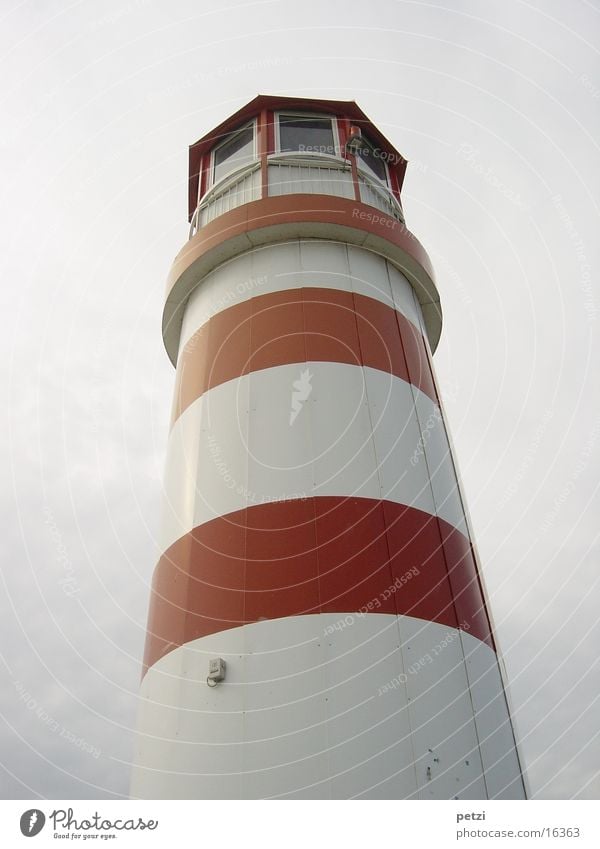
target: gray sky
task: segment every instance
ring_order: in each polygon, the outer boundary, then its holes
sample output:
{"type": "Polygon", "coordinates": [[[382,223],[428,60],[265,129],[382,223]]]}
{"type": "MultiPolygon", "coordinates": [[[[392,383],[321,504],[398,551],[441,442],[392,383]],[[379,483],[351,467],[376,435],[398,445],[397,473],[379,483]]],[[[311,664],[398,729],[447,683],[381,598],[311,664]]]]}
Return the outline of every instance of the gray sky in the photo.
{"type": "Polygon", "coordinates": [[[600,2],[537,2],[346,0],[228,2],[200,0],[22,3],[0,0],[1,302],[5,330],[0,339],[3,398],[2,480],[3,568],[0,631],[0,792],[1,797],[116,798],[126,795],[151,573],[155,564],[161,485],[174,373],[163,349],[160,330],[163,291],[170,262],[187,238],[187,146],[258,93],[354,99],[410,161],[403,197],[408,226],[423,242],[435,264],[446,322],[435,360],[511,686],[514,714],[533,794],[540,798],[600,798],[599,549],[598,449],[600,437],[597,361],[600,294],[597,287],[600,108],[600,2]]]}

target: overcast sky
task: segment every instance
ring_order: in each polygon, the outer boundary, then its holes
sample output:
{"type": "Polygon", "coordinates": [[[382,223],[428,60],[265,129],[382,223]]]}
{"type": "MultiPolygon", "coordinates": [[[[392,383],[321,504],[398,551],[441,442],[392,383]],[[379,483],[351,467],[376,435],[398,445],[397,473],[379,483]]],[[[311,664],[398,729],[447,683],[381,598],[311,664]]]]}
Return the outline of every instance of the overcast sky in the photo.
{"type": "Polygon", "coordinates": [[[403,200],[408,226],[423,242],[435,264],[444,312],[444,330],[435,359],[512,693],[514,715],[533,795],[540,798],[600,798],[599,452],[600,426],[598,363],[600,292],[597,286],[600,110],[600,1],[420,0],[259,0],[168,0],[0,2],[1,301],[4,330],[0,337],[3,398],[2,481],[3,568],[0,627],[0,795],[5,798],[118,798],[126,796],[151,575],[155,564],[161,488],[174,373],[164,351],[160,331],[163,292],[170,263],[187,238],[187,146],[258,93],[354,99],[409,161],[403,200]]]}

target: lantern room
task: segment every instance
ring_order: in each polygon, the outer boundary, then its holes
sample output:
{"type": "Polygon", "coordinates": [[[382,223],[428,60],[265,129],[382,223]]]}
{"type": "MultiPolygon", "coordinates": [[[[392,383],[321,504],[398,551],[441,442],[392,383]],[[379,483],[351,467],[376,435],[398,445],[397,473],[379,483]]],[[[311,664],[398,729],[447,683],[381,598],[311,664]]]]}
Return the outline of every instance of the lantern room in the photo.
{"type": "Polygon", "coordinates": [[[269,197],[290,194],[325,194],[353,200],[376,208],[397,221],[404,222],[400,196],[407,162],[354,102],[258,96],[215,129],[190,147],[189,203],[190,235],[220,215],[242,204],[269,197]]]}

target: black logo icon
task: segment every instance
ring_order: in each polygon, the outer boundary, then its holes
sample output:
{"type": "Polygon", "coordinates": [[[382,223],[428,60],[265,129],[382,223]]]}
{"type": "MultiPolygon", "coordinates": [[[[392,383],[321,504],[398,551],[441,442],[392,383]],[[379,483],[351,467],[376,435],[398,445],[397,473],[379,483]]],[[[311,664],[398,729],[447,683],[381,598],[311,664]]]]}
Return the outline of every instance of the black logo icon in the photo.
{"type": "Polygon", "coordinates": [[[33,837],[40,833],[45,823],[45,815],[40,809],[30,809],[23,813],[20,820],[20,828],[23,835],[27,837],[33,837]]]}

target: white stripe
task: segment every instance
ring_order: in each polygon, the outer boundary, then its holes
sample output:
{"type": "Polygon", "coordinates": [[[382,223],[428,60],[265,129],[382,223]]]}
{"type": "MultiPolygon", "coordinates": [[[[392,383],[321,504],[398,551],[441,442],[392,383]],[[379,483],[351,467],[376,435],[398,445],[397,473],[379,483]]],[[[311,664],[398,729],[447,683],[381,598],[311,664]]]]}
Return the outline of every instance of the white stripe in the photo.
{"type": "Polygon", "coordinates": [[[170,434],[164,487],[165,501],[161,551],[203,522],[260,503],[323,495],[386,499],[439,515],[465,533],[464,517],[444,428],[434,401],[406,382],[380,370],[329,362],[284,365],[254,372],[210,389],[188,407],[177,420],[170,434]],[[290,425],[293,396],[297,396],[297,414],[290,425]]]}
{"type": "Polygon", "coordinates": [[[275,292],[305,287],[328,288],[366,295],[396,309],[420,329],[419,307],[413,294],[412,288],[404,276],[388,262],[375,253],[356,247],[329,241],[308,240],[304,241],[296,240],[252,250],[220,266],[205,277],[189,298],[183,321],[179,348],[180,352],[192,335],[215,314],[251,298],[275,292]]]}
{"type": "Polygon", "coordinates": [[[433,493],[437,514],[462,532],[465,536],[469,537],[460,490],[457,482],[456,471],[445,425],[440,408],[429,396],[413,387],[414,398],[421,437],[417,452],[413,455],[412,462],[419,464],[426,463],[429,478],[433,493]]]}
{"type": "Polygon", "coordinates": [[[466,665],[474,708],[476,712],[476,722],[482,759],[485,769],[489,798],[502,799],[514,799],[516,793],[523,793],[523,785],[513,729],[497,658],[494,652],[485,644],[471,635],[463,633],[462,637],[466,661],[466,665]]]}
{"type": "MultiPolygon", "coordinates": [[[[410,617],[381,614],[318,614],[263,621],[200,638],[168,653],[147,672],[142,685],[131,795],[144,798],[348,798],[358,796],[374,798],[486,799],[486,787],[460,633],[454,628],[410,617]],[[227,663],[225,681],[211,689],[205,684],[209,658],[222,657],[227,663]]],[[[523,798],[518,766],[515,758],[505,767],[513,798],[523,798]]],[[[477,685],[480,700],[495,702],[499,679],[491,676],[477,685]]],[[[480,661],[491,669],[496,663],[493,651],[477,640],[480,661]]]]}

